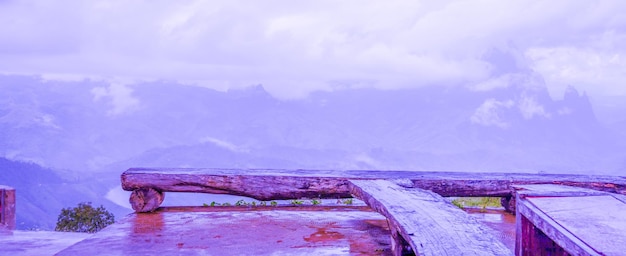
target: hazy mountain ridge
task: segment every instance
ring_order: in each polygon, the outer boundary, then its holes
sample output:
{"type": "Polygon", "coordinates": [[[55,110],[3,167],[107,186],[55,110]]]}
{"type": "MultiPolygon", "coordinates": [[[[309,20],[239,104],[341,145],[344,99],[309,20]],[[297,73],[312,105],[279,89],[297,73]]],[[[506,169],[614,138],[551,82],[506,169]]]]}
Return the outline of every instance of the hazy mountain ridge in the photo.
{"type": "MultiPolygon", "coordinates": [[[[344,89],[333,92],[316,92],[303,100],[283,101],[272,98],[261,86],[224,92],[167,82],[152,82],[125,86],[127,101],[133,103],[125,109],[118,107],[114,97],[101,96],[114,91],[113,86],[91,81],[79,83],[43,82],[34,77],[21,79],[9,93],[9,104],[2,102],[0,124],[7,139],[2,148],[4,155],[10,158],[40,161],[46,165],[72,170],[85,169],[118,172],[132,166],[245,167],[326,168],[380,168],[384,169],[486,171],[508,170],[581,171],[595,170],[614,173],[622,168],[613,160],[624,156],[623,138],[603,127],[596,119],[587,96],[570,87],[562,100],[552,100],[540,77],[530,72],[509,76],[503,86],[479,90],[470,87],[436,86],[402,90],[344,89]],[[582,161],[580,157],[599,161],[582,161]]],[[[4,77],[3,84],[10,84],[11,78],[4,77]]]]}
{"type": "Polygon", "coordinates": [[[60,214],[62,208],[74,207],[81,202],[92,202],[94,206],[103,205],[112,212],[119,218],[128,211],[119,207],[104,199],[104,195],[107,191],[107,187],[97,180],[90,178],[83,180],[68,181],[58,176],[54,170],[45,168],[33,163],[13,161],[0,157],[0,170],[2,170],[0,177],[0,184],[8,185],[16,189],[16,220],[18,229],[32,229],[51,230],[55,227],[58,215],[60,214]]]}

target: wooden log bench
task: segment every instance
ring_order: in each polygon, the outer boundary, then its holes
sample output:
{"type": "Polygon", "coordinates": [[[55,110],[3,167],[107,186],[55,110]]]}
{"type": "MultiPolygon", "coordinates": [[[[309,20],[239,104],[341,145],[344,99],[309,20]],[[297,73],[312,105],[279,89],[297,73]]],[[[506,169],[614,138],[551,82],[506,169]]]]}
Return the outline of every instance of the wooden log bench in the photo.
{"type": "Polygon", "coordinates": [[[432,191],[442,196],[491,196],[512,199],[513,185],[522,184],[555,184],[575,186],[616,193],[626,193],[626,178],[613,176],[565,175],[541,174],[489,173],[435,172],[385,171],[299,170],[243,169],[169,169],[131,168],[121,175],[122,189],[129,191],[133,191],[130,202],[134,210],[138,212],[154,211],[163,201],[164,192],[194,192],[237,195],[250,197],[260,200],[278,200],[282,199],[351,197],[348,179],[409,179],[414,187],[432,191]]]}
{"type": "MultiPolygon", "coordinates": [[[[412,253],[416,255],[514,255],[506,246],[493,235],[491,230],[480,223],[475,219],[437,194],[426,190],[402,187],[388,180],[350,180],[349,187],[351,193],[387,218],[390,226],[392,237],[392,252],[396,255],[406,255],[412,253]]],[[[409,181],[403,183],[413,183],[409,181]]]]}
{"type": "Polygon", "coordinates": [[[568,186],[544,185],[514,185],[517,200],[516,229],[516,255],[626,255],[626,199],[624,195],[568,186]]]}

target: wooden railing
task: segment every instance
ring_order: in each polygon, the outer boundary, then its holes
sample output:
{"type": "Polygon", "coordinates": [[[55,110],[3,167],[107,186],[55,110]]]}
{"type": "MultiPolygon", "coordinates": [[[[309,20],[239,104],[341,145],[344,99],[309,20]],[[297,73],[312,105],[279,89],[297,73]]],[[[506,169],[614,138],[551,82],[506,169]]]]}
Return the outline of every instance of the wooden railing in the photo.
{"type": "Polygon", "coordinates": [[[15,213],[15,189],[11,187],[0,185],[0,229],[12,230],[15,229],[16,222],[15,213]]]}

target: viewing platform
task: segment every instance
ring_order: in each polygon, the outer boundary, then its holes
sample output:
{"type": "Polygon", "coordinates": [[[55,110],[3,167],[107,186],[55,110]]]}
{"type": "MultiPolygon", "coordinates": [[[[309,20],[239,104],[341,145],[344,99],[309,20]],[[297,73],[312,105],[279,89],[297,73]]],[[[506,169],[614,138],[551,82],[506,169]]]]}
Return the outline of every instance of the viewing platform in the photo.
{"type": "Polygon", "coordinates": [[[130,169],[121,176],[123,189],[131,191],[130,204],[136,212],[125,217],[101,231],[60,251],[57,255],[96,254],[119,255],[158,253],[165,255],[452,255],[626,255],[626,215],[620,213],[626,212],[626,178],[607,176],[526,174],[375,171],[254,170],[206,169],[130,169]],[[512,247],[504,242],[499,233],[450,203],[446,196],[476,197],[502,197],[505,208],[517,212],[515,243],[512,247]],[[237,195],[253,198],[255,203],[240,206],[160,207],[167,193],[190,192],[237,195]],[[351,198],[361,199],[365,204],[329,204],[327,200],[340,202],[351,198]],[[319,204],[301,204],[302,200],[313,200],[319,204]]]}

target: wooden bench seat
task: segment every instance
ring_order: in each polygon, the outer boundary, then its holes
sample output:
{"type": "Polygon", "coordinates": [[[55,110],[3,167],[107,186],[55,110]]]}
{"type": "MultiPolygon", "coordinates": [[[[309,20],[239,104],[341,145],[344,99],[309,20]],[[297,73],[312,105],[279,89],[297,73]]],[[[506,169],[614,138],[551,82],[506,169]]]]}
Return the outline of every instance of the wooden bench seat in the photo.
{"type": "Polygon", "coordinates": [[[439,195],[429,191],[413,188],[405,188],[387,180],[350,180],[350,191],[356,197],[364,201],[371,207],[383,215],[388,219],[392,234],[392,249],[395,255],[403,255],[410,250],[417,255],[512,255],[512,252],[493,235],[491,230],[457,207],[452,205],[439,195]]]}

